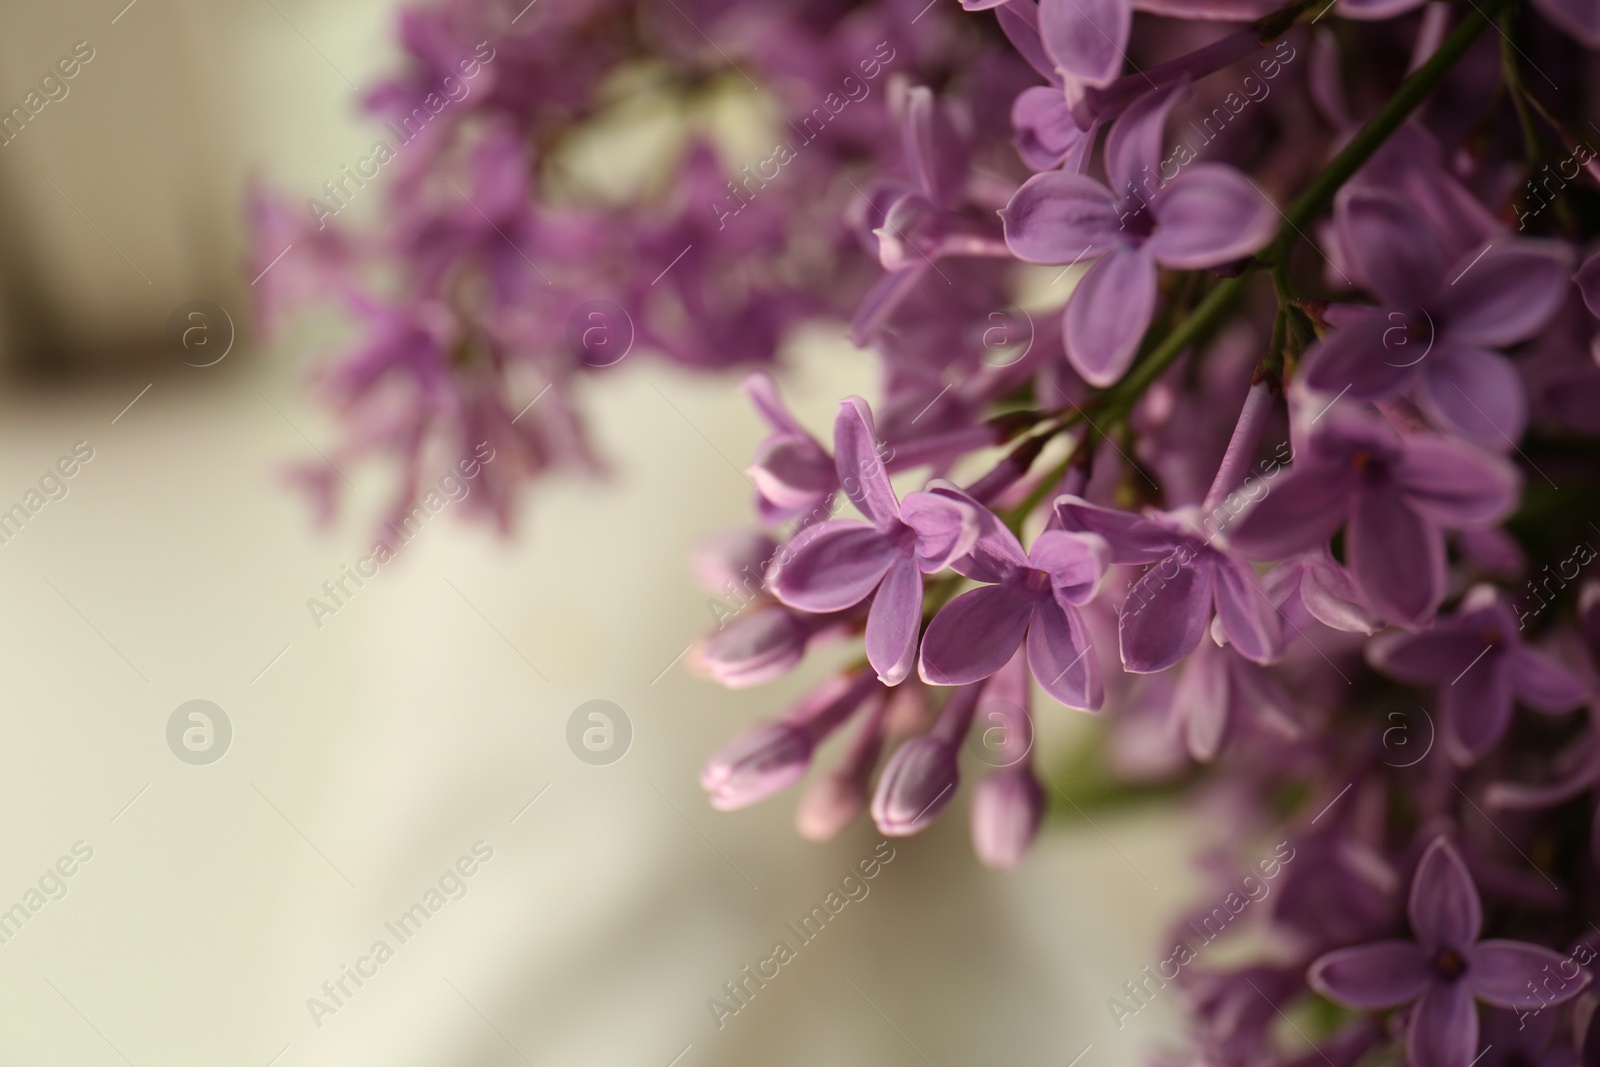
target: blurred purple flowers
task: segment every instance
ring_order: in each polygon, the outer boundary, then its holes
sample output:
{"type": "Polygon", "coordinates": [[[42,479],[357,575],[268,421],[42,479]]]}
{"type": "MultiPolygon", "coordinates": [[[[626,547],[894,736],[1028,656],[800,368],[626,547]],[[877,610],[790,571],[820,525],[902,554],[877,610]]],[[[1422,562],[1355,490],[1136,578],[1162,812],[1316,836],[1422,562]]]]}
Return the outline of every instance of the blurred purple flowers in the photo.
{"type": "Polygon", "coordinates": [[[1577,995],[1588,982],[1575,982],[1547,997],[1540,993],[1548,968],[1561,966],[1564,957],[1549,949],[1513,940],[1479,940],[1484,918],[1479,894],[1465,865],[1445,838],[1431,843],[1417,867],[1407,908],[1414,941],[1386,941],[1329,952],[1313,962],[1307,976],[1314,989],[1341,1003],[1361,1009],[1386,1009],[1414,1002],[1405,1034],[1410,1061],[1422,1067],[1471,1063],[1478,1055],[1478,1021],[1473,999],[1501,1008],[1528,1010],[1559,1004],[1577,995]]]}

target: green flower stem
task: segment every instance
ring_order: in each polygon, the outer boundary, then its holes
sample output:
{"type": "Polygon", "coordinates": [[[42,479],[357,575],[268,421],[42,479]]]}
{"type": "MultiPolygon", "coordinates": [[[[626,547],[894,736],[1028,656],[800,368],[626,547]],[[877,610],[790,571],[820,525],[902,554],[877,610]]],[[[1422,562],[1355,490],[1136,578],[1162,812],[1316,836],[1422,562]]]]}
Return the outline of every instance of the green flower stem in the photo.
{"type": "Polygon", "coordinates": [[[1270,260],[1286,255],[1305,226],[1310,225],[1331,202],[1337,192],[1429,95],[1463,56],[1509,0],[1487,0],[1472,5],[1472,10],[1444,41],[1436,52],[1402,84],[1395,94],[1384,106],[1355,136],[1303,194],[1284,213],[1284,224],[1277,239],[1263,258],[1270,260]]]}

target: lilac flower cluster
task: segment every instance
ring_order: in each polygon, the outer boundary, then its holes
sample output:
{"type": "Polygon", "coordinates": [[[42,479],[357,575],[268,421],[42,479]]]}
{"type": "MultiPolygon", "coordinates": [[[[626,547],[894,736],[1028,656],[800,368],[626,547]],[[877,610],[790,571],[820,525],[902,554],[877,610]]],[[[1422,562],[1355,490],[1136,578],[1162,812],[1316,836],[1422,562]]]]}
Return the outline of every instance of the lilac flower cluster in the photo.
{"type": "MultiPolygon", "coordinates": [[[[602,473],[575,400],[582,382],[638,350],[703,371],[771,364],[784,339],[803,321],[849,315],[878,270],[868,244],[880,210],[859,191],[867,176],[901,168],[902,152],[885,97],[905,98],[915,83],[960,69],[995,110],[1027,82],[1026,63],[994,54],[979,27],[928,15],[912,0],[864,5],[785,3],[758,10],[714,0],[643,6],[623,0],[583,0],[534,6],[501,0],[454,0],[446,4],[403,8],[398,21],[406,66],[363,100],[384,135],[355,170],[300,196],[259,186],[249,196],[252,290],[258,332],[270,340],[315,305],[330,305],[355,322],[355,338],[318,376],[317,386],[349,427],[345,441],[295,473],[326,521],[339,503],[340,471],[367,459],[387,459],[399,471],[388,519],[408,513],[426,476],[487,439],[505,459],[470,506],[509,531],[519,489],[546,472],[602,473]],[[595,188],[598,167],[582,158],[587,131],[622,127],[641,100],[699,113],[744,97],[774,107],[773,151],[764,158],[737,159],[706,130],[688,135],[675,162],[631,195],[595,188]],[[364,203],[379,210],[382,225],[364,230],[349,221],[364,203]]],[[[975,147],[1010,152],[1004,111],[964,115],[975,147]]],[[[637,161],[618,159],[608,169],[637,173],[637,161]]],[[[1006,254],[995,225],[993,254],[1006,254]]]]}
{"type": "Polygon", "coordinates": [[[697,559],[711,590],[734,599],[689,662],[725,686],[756,686],[794,669],[814,646],[860,641],[860,654],[785,714],[729,742],[701,773],[714,806],[737,810],[800,782],[827,749],[798,806],[801,834],[826,840],[864,814],[887,836],[921,832],[957,797],[963,752],[980,733],[988,771],[970,794],[972,842],[984,864],[1014,867],[1035,843],[1052,789],[1033,743],[1034,694],[1104,718],[1085,759],[1099,803],[1177,790],[1232,830],[1214,858],[1220,881],[1260,839],[1285,840],[1299,858],[1260,914],[1272,952],[1248,967],[1182,970],[1192,1042],[1181,1063],[1344,1066],[1400,1050],[1417,1067],[1600,1061],[1600,998],[1591,981],[1600,935],[1600,585],[1577,561],[1600,505],[1600,281],[1600,171],[1584,144],[1600,45],[1600,0],[962,0],[962,7],[884,0],[749,5],[578,0],[515,18],[491,0],[458,0],[402,19],[411,68],[368,100],[381,116],[407,114],[481,40],[494,48],[475,92],[402,150],[381,236],[312,229],[269,199],[257,201],[259,263],[295,245],[262,294],[266,320],[307,294],[341,298],[364,324],[361,342],[327,376],[333,398],[352,414],[351,450],[399,457],[404,508],[428,449],[486,439],[508,457],[483,500],[505,524],[517,485],[548,467],[593,463],[570,390],[605,361],[568,340],[571,315],[602,300],[627,317],[638,348],[707,371],[768,362],[801,322],[832,319],[882,362],[878,397],[844,399],[826,443],[791,415],[764,369],[745,384],[770,432],[748,469],[758,527],[721,538],[697,559]],[[733,84],[762,93],[785,129],[754,172],[695,138],[660,183],[621,202],[584,196],[563,172],[564,142],[638,84],[686,105],[733,84]],[[1565,182],[1533,209],[1520,197],[1554,161],[1565,182]],[[554,395],[531,409],[517,388],[530,368],[554,395]]]}

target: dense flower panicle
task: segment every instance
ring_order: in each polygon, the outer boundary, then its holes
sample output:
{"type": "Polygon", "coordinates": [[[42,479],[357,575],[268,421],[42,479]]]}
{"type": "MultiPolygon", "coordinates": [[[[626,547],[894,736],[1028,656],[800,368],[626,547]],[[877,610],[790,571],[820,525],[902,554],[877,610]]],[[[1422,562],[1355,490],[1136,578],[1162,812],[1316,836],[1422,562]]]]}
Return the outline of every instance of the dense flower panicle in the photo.
{"type": "Polygon", "coordinates": [[[1194,1062],[1233,1067],[1408,1061],[1415,1067],[1600,1061],[1600,933],[1600,672],[1600,451],[1600,166],[1590,125],[1600,2],[1358,0],[913,0],[540,4],[445,0],[401,14],[404,66],[366,97],[385,142],[300,212],[257,186],[249,203],[258,327],[274,337],[301,304],[330,301],[355,323],[349,347],[318,376],[347,437],[295,476],[331,518],[346,462],[381,455],[399,470],[389,521],[408,515],[444,460],[492,445],[467,508],[510,530],[526,484],[553,471],[603,471],[577,399],[621,361],[660,357],[702,374],[737,369],[765,432],[746,469],[755,493],[752,528],[721,536],[694,558],[715,626],[684,658],[691,670],[734,689],[794,672],[823,641],[858,652],[784,717],[741,735],[709,760],[701,779],[715,807],[740,809],[799,782],[798,832],[825,841],[869,817],[883,834],[915,835],[945,814],[968,778],[973,851],[991,868],[1024,863],[1068,765],[1101,803],[1175,791],[1229,838],[1212,853],[1184,939],[1237,918],[1267,933],[1271,952],[1245,964],[1175,962],[1194,1062]],[[820,324],[872,354],[879,385],[841,402],[831,429],[808,425],[780,399],[778,355],[820,324]],[[688,116],[673,153],[635,183],[585,168],[585,147],[645,102],[688,116]],[[1080,759],[1035,744],[1035,714],[1101,712],[1080,759]],[[747,160],[701,115],[755,114],[771,150],[747,160]],[[1240,886],[1251,843],[1276,833],[1294,858],[1240,886]],[[347,226],[343,210],[360,198],[382,210],[379,228],[347,226]],[[1284,1043],[1285,1015],[1311,1045],[1284,1043]]]}

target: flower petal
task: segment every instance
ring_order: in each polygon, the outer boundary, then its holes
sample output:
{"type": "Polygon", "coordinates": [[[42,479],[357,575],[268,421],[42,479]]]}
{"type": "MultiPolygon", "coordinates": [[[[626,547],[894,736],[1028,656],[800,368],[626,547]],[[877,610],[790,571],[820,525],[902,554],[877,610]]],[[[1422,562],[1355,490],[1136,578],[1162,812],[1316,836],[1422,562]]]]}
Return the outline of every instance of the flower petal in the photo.
{"type": "Polygon", "coordinates": [[[1524,240],[1489,250],[1461,267],[1452,267],[1450,273],[1454,280],[1445,288],[1442,310],[1451,338],[1467,345],[1497,349],[1529,339],[1546,326],[1567,298],[1571,281],[1571,254],[1564,245],[1554,242],[1524,240]]]}
{"type": "Polygon", "coordinates": [[[1429,987],[1412,1011],[1408,1026],[1407,1046],[1411,1067],[1468,1067],[1479,1053],[1478,1038],[1479,1023],[1470,988],[1464,980],[1451,983],[1438,983],[1429,987]]]}
{"type": "Polygon", "coordinates": [[[1011,869],[1019,864],[1031,848],[1038,832],[1044,808],[1044,791],[1026,767],[999,771],[988,776],[976,787],[971,801],[970,818],[974,850],[981,862],[992,868],[1011,869]]]}
{"type": "Polygon", "coordinates": [[[1032,565],[1050,576],[1053,591],[1066,603],[1082,604],[1091,599],[1109,564],[1110,551],[1105,541],[1097,535],[1048,529],[1036,538],[1030,552],[1032,565]]]}
{"type": "Polygon", "coordinates": [[[1516,696],[1522,703],[1543,712],[1562,713],[1576,708],[1588,698],[1588,690],[1580,678],[1562,663],[1542,650],[1526,645],[1518,645],[1509,654],[1509,667],[1512,683],[1516,696]]]}
{"type": "Polygon", "coordinates": [[[1457,440],[1434,434],[1417,434],[1406,438],[1401,456],[1393,469],[1393,476],[1417,511],[1448,528],[1479,526],[1499,522],[1515,508],[1521,483],[1513,467],[1501,457],[1457,440]]]}
{"type": "Polygon", "coordinates": [[[1255,573],[1243,563],[1220,552],[1211,552],[1211,566],[1214,571],[1214,596],[1217,615],[1228,641],[1240,655],[1257,663],[1271,663],[1282,655],[1283,639],[1279,613],[1265,594],[1255,573]]]}
{"type": "MultiPolygon", "coordinates": [[[[1013,102],[1011,117],[1017,150],[1026,164],[1034,170],[1045,171],[1062,165],[1072,156],[1084,153],[1092,139],[1088,132],[1078,126],[1063,90],[1054,86],[1033,86],[1022,91],[1013,102]]],[[[1066,169],[1073,172],[1079,168],[1070,165],[1066,169]]]]}
{"type": "Polygon", "coordinates": [[[1305,459],[1280,483],[1270,485],[1266,494],[1247,510],[1227,536],[1230,546],[1255,559],[1282,559],[1304,550],[1325,545],[1350,512],[1355,483],[1355,471],[1346,465],[1332,466],[1305,459]]]}
{"type": "Polygon", "coordinates": [[[920,832],[933,822],[954,797],[960,780],[955,747],[934,737],[923,735],[912,739],[897,749],[886,764],[871,803],[871,814],[880,831],[891,836],[909,836],[920,832]]]}
{"type": "Polygon", "coordinates": [[[1414,377],[1413,367],[1426,353],[1426,348],[1413,350],[1414,346],[1425,343],[1411,337],[1405,313],[1391,309],[1363,309],[1353,313],[1350,319],[1312,347],[1305,357],[1302,381],[1317,392],[1360,400],[1374,400],[1394,395],[1414,377]]]}
{"type": "Polygon", "coordinates": [[[1197,762],[1210,762],[1222,748],[1232,722],[1226,651],[1204,642],[1185,664],[1173,692],[1172,707],[1182,718],[1187,749],[1197,762]]]}
{"type": "Polygon", "coordinates": [[[1594,733],[1585,733],[1568,748],[1555,754],[1553,761],[1557,774],[1541,784],[1501,781],[1492,783],[1484,793],[1486,806],[1500,810],[1519,811],[1536,811],[1561,805],[1592,789],[1600,780],[1600,754],[1596,748],[1598,739],[1594,733]]]}
{"type": "Polygon", "coordinates": [[[1303,715],[1281,680],[1272,671],[1235,655],[1229,661],[1230,708],[1233,716],[1249,714],[1257,724],[1269,728],[1284,738],[1293,739],[1304,733],[1303,715]]]}
{"type": "Polygon", "coordinates": [[[1000,214],[1008,247],[1020,259],[1031,263],[1070,264],[1095,257],[1123,245],[1127,235],[1121,231],[1115,199],[1104,185],[1084,175],[1051,170],[1032,177],[1020,187],[1000,214]]]}
{"type": "Polygon", "coordinates": [[[805,731],[785,722],[761,724],[734,738],[713,755],[701,771],[700,784],[710,795],[712,806],[723,811],[737,810],[754,804],[798,781],[807,772],[816,740],[805,731]]]}
{"type": "Polygon", "coordinates": [[[1382,1010],[1406,1004],[1420,996],[1429,984],[1431,972],[1426,955],[1418,945],[1410,941],[1390,940],[1336,950],[1323,955],[1313,962],[1307,973],[1307,981],[1313,989],[1330,999],[1349,1007],[1368,1010],[1382,1010]]]}
{"type": "Polygon", "coordinates": [[[1444,269],[1442,248],[1435,233],[1416,209],[1395,194],[1362,188],[1341,199],[1336,216],[1342,242],[1350,253],[1365,283],[1384,303],[1392,303],[1409,313],[1418,305],[1432,302],[1444,269]]]}
{"type": "Polygon", "coordinates": [[[998,23],[1002,31],[1017,51],[1045,80],[1058,87],[1062,86],[1062,78],[1054,62],[1046,52],[1039,33],[1037,5],[1003,2],[995,8],[998,23]]]}
{"type": "Polygon", "coordinates": [[[1394,487],[1379,485],[1358,493],[1347,532],[1346,551],[1350,569],[1372,607],[1388,621],[1399,624],[1415,624],[1430,615],[1443,595],[1445,584],[1445,561],[1442,535],[1434,526],[1411,508],[1403,495],[1394,487]]]}
{"type": "Polygon", "coordinates": [[[1370,610],[1347,570],[1329,557],[1325,552],[1320,556],[1307,560],[1300,582],[1299,592],[1303,604],[1311,616],[1331,628],[1345,632],[1372,635],[1382,628],[1382,622],[1370,610]]]}
{"type": "MultiPolygon", "coordinates": [[[[1113,192],[1119,199],[1140,195],[1138,188],[1151,181],[1160,168],[1166,146],[1165,128],[1171,109],[1191,91],[1186,80],[1174,84],[1153,88],[1131,102],[1112,126],[1105,143],[1106,170],[1113,192]]],[[[1141,198],[1152,196],[1154,189],[1143,192],[1141,198]]]]}
{"type": "Polygon", "coordinates": [[[760,446],[746,472],[756,487],[759,497],[777,513],[785,517],[819,505],[838,487],[833,461],[810,439],[773,437],[760,446]]]}
{"type": "MultiPolygon", "coordinates": [[[[1600,319],[1600,252],[1585,260],[1574,277],[1584,303],[1592,315],[1600,319]]],[[[1577,0],[1581,3],[1587,3],[1587,0],[1577,0]]]]}
{"type": "Polygon", "coordinates": [[[1236,169],[1217,163],[1194,163],[1159,191],[1151,208],[1157,225],[1147,244],[1160,264],[1173,269],[1199,269],[1217,266],[1250,255],[1265,246],[1276,230],[1278,215],[1275,206],[1236,169]]]}
{"type": "Polygon", "coordinates": [[[1478,942],[1470,952],[1466,979],[1478,999],[1496,1007],[1527,1011],[1562,1003],[1576,995],[1587,985],[1587,978],[1573,962],[1574,974],[1568,978],[1561,973],[1568,960],[1551,949],[1519,941],[1495,939],[1478,942]],[[1548,980],[1555,977],[1557,986],[1551,989],[1548,980]]]}
{"type": "Polygon", "coordinates": [[[1032,613],[1034,597],[1021,582],[1006,582],[969,591],[957,597],[933,618],[924,636],[919,665],[920,678],[933,685],[958,685],[978,681],[993,674],[1006,664],[1021,643],[1032,613]]]}
{"type": "Polygon", "coordinates": [[[1590,0],[1535,0],[1535,5],[1550,20],[1570,33],[1589,49],[1600,48],[1600,9],[1590,0]]]}
{"type": "Polygon", "coordinates": [[[988,510],[953,485],[943,484],[930,489],[933,494],[947,497],[972,507],[977,515],[979,526],[978,535],[968,553],[951,561],[950,567],[959,574],[981,582],[996,583],[1005,581],[1030,566],[1028,557],[1014,534],[988,510]]]}
{"type": "Polygon", "coordinates": [[[798,437],[810,437],[805,429],[788,410],[782,400],[773,377],[765,372],[757,371],[746,377],[742,384],[742,388],[764,420],[781,434],[798,437]]]}
{"type": "Polygon", "coordinates": [[[1192,552],[1187,559],[1176,553],[1149,569],[1134,587],[1122,607],[1119,625],[1120,646],[1124,667],[1132,673],[1155,673],[1178,663],[1198,645],[1210,621],[1213,595],[1213,573],[1210,567],[1197,565],[1192,552]]]}
{"type": "Polygon", "coordinates": [[[779,549],[781,562],[771,584],[774,595],[783,603],[801,610],[818,613],[841,610],[867,598],[894,562],[903,555],[902,550],[872,525],[852,520],[830,520],[801,532],[786,549],[779,549]]]}
{"type": "Polygon", "coordinates": [[[1479,761],[1503,736],[1511,721],[1513,709],[1512,670],[1505,658],[1491,652],[1441,687],[1438,707],[1441,717],[1441,731],[1447,751],[1458,765],[1466,766],[1479,761]]]}
{"type": "Polygon", "coordinates": [[[1354,20],[1367,20],[1372,21],[1387,20],[1415,9],[1423,4],[1426,0],[1339,0],[1340,14],[1344,17],[1354,20]]]}
{"type": "Polygon", "coordinates": [[[1417,633],[1394,631],[1378,636],[1368,643],[1366,651],[1368,662],[1376,669],[1394,679],[1414,685],[1448,681],[1455,678],[1472,663],[1482,650],[1482,644],[1473,640],[1449,619],[1433,628],[1417,633]]]}
{"type": "Polygon", "coordinates": [[[803,658],[812,631],[800,617],[786,607],[770,604],[753,610],[706,637],[692,653],[690,662],[697,671],[730,688],[747,688],[765,683],[789,671],[803,658]]]}
{"type": "Polygon", "coordinates": [[[1040,686],[1056,700],[1068,707],[1095,712],[1103,705],[1104,693],[1099,660],[1093,651],[1092,638],[1076,610],[1052,597],[1040,597],[1035,604],[1027,636],[1028,664],[1040,686]]]}
{"type": "Polygon", "coordinates": [[[908,494],[901,504],[901,519],[916,532],[916,556],[925,573],[932,573],[945,568],[954,560],[970,552],[977,541],[982,525],[982,509],[968,498],[921,491],[908,494]]]}
{"type": "Polygon", "coordinates": [[[889,479],[883,457],[878,450],[878,442],[871,410],[864,400],[853,395],[842,402],[834,425],[835,460],[841,486],[849,498],[870,521],[881,529],[896,523],[900,516],[900,506],[889,479]]]}
{"type": "Polygon", "coordinates": [[[907,160],[921,190],[936,204],[947,207],[956,198],[965,176],[967,162],[959,148],[961,142],[944,110],[940,107],[931,89],[925,86],[917,86],[908,90],[903,118],[903,142],[907,160]]]}
{"type": "Polygon", "coordinates": [[[868,660],[885,686],[897,685],[908,677],[915,661],[923,603],[923,585],[921,573],[915,561],[907,555],[897,558],[880,583],[869,612],[865,633],[865,648],[868,660]]]}
{"type": "Polygon", "coordinates": [[[1157,562],[1169,557],[1183,538],[1168,529],[1130,512],[1096,505],[1075,496],[1063,496],[1056,499],[1054,506],[1055,514],[1064,529],[1099,535],[1109,546],[1111,562],[1115,564],[1144,564],[1157,562]]]}
{"type": "Polygon", "coordinates": [[[858,347],[866,347],[882,328],[900,305],[933,269],[931,263],[919,261],[904,269],[884,273],[861,300],[851,324],[850,341],[858,347]]]}
{"type": "Polygon", "coordinates": [[[1039,31],[1047,52],[1061,70],[1071,77],[1097,87],[1108,85],[1121,70],[1131,25],[1132,11],[1130,0],[1043,0],[1039,9],[1039,31]]]}
{"type": "Polygon", "coordinates": [[[1438,348],[1422,366],[1420,401],[1431,419],[1445,428],[1486,445],[1502,449],[1509,448],[1522,438],[1527,422],[1527,402],[1525,386],[1513,363],[1501,354],[1454,344],[1438,348]]]}
{"type": "Polygon", "coordinates": [[[1119,380],[1129,367],[1153,315],[1156,300],[1157,268],[1147,246],[1139,249],[1119,248],[1104,256],[1083,276],[1068,302],[1063,320],[1068,358],[1087,382],[1098,387],[1107,387],[1119,380]]]}
{"type": "Polygon", "coordinates": [[[1459,855],[1446,837],[1440,836],[1431,843],[1420,860],[1413,879],[1408,904],[1408,914],[1413,932],[1422,948],[1429,952],[1445,947],[1463,953],[1477,940],[1482,924],[1481,901],[1472,879],[1459,855]]]}

